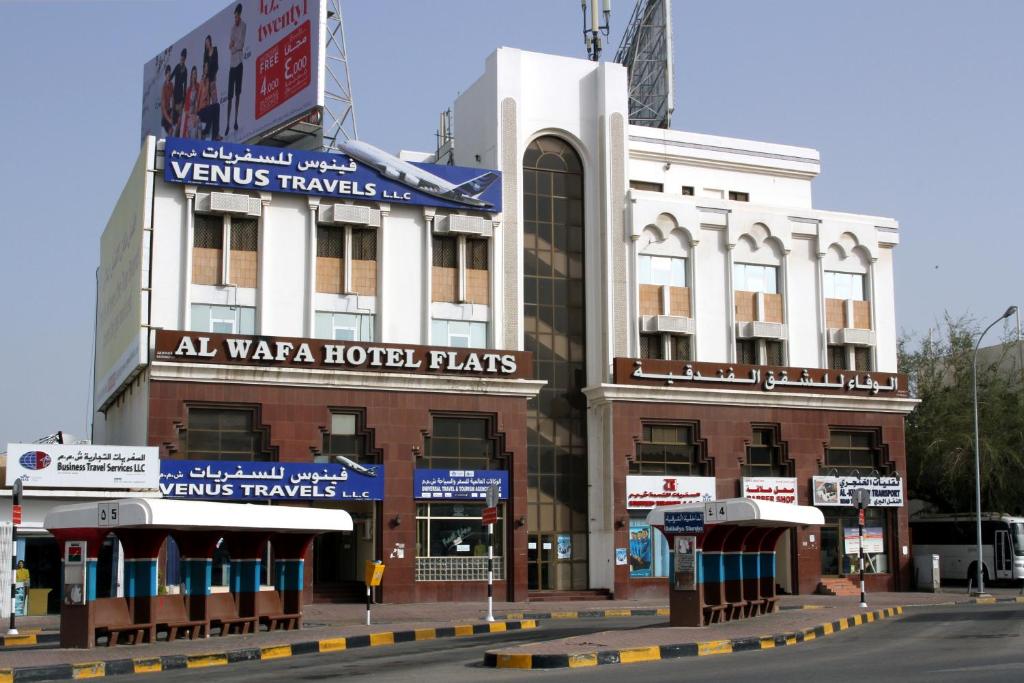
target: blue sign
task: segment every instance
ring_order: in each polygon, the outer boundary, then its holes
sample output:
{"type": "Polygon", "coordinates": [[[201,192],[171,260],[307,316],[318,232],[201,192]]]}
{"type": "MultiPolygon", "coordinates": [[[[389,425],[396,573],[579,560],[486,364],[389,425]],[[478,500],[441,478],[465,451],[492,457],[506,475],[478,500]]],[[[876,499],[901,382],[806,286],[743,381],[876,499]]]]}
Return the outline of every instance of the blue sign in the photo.
{"type": "Polygon", "coordinates": [[[357,200],[462,209],[474,209],[495,213],[501,211],[501,185],[499,172],[484,169],[408,162],[361,141],[349,141],[338,144],[344,153],[327,153],[168,137],[165,144],[164,180],[170,182],[250,190],[282,192],[357,200]]]}
{"type": "Polygon", "coordinates": [[[384,489],[384,469],[382,465],[363,465],[347,466],[331,463],[251,462],[177,460],[161,460],[159,489],[163,497],[215,500],[282,500],[369,501],[382,500],[384,489]]]}
{"type": "Polygon", "coordinates": [[[685,512],[669,512],[667,510],[664,514],[664,533],[687,534],[699,534],[704,532],[704,515],[703,511],[685,512]]]}
{"type": "Polygon", "coordinates": [[[488,489],[495,484],[499,485],[499,499],[508,499],[508,471],[421,469],[415,469],[414,474],[414,499],[451,500],[485,500],[488,489]]]}

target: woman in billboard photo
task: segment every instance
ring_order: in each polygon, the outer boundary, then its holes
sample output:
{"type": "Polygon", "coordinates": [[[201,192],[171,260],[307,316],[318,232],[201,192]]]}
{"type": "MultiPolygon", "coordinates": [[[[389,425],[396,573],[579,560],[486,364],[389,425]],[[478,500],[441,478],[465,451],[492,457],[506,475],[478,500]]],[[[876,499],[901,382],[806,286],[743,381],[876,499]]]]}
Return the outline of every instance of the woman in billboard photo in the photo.
{"type": "Polygon", "coordinates": [[[164,71],[164,82],[161,89],[160,109],[161,113],[161,126],[166,134],[171,135],[174,129],[173,118],[173,87],[171,75],[171,67],[165,64],[164,71]]]}
{"type": "Polygon", "coordinates": [[[197,72],[197,68],[193,65],[190,70],[190,76],[187,88],[179,132],[179,137],[186,137],[190,138],[199,137],[198,99],[199,93],[199,86],[197,72]]]}
{"type": "Polygon", "coordinates": [[[199,137],[205,139],[220,140],[219,127],[220,105],[218,100],[216,83],[215,79],[208,76],[208,63],[204,60],[203,75],[199,83],[198,110],[200,125],[199,137]]]}

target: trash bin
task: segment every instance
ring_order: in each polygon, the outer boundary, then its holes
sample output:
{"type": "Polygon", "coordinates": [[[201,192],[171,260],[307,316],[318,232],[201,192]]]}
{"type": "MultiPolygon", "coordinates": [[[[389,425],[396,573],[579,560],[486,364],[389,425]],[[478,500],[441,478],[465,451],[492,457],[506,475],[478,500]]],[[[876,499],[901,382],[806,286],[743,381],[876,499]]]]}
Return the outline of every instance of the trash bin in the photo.
{"type": "Polygon", "coordinates": [[[32,616],[45,616],[48,612],[48,596],[51,591],[51,588],[30,588],[28,591],[27,615],[32,616]]]}
{"type": "Polygon", "coordinates": [[[913,556],[916,578],[916,586],[918,590],[929,592],[939,592],[940,588],[940,556],[936,554],[921,554],[913,556]]]}

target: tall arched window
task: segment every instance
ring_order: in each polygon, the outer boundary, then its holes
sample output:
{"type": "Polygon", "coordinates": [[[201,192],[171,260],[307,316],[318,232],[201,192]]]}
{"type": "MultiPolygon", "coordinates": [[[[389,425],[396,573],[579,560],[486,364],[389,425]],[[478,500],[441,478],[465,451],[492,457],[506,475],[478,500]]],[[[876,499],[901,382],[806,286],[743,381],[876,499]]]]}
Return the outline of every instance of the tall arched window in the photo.
{"type": "Polygon", "coordinates": [[[524,319],[525,349],[534,353],[536,377],[547,382],[537,397],[528,402],[528,585],[531,590],[567,590],[588,588],[586,402],[581,390],[586,382],[585,352],[584,255],[584,216],[582,163],[577,153],[564,140],[546,135],[532,142],[523,159],[524,245],[524,319]]]}

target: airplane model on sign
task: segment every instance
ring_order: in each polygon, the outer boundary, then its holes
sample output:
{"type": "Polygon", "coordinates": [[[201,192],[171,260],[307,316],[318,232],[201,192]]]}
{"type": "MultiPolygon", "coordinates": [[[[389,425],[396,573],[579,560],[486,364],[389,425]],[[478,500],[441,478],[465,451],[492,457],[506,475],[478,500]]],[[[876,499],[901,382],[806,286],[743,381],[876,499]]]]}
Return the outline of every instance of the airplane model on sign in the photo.
{"type": "Polygon", "coordinates": [[[342,152],[354,159],[358,160],[374,168],[386,177],[406,185],[415,190],[440,198],[474,207],[485,208],[493,208],[492,204],[478,198],[500,177],[496,172],[490,171],[457,185],[362,141],[349,140],[339,144],[342,152]]]}

